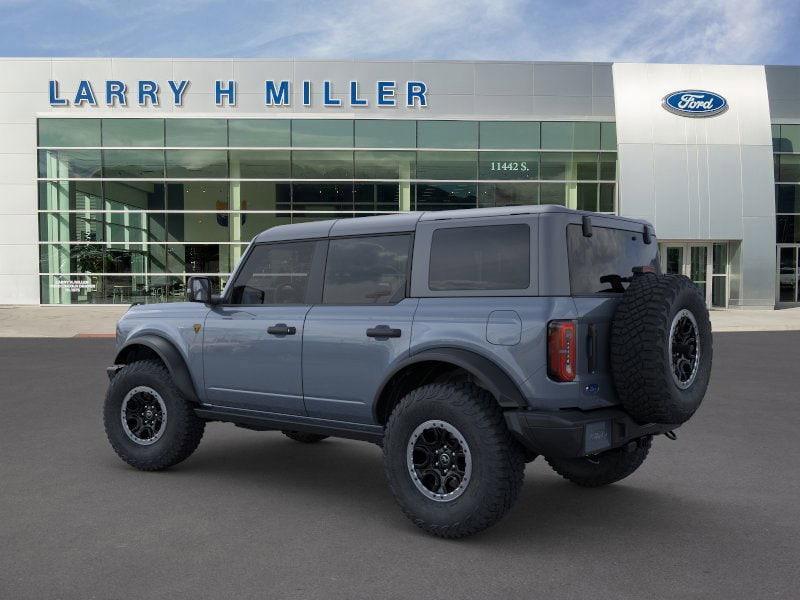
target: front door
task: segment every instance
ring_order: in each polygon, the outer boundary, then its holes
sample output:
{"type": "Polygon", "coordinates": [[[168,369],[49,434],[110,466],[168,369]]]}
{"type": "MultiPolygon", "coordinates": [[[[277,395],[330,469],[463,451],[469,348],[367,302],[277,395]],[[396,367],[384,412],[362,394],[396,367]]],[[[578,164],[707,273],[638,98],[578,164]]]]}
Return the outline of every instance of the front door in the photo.
{"type": "Polygon", "coordinates": [[[203,348],[206,401],[213,405],[281,414],[305,415],[302,385],[302,339],[306,316],[310,308],[310,276],[315,255],[322,244],[314,241],[302,241],[256,245],[247,255],[222,304],[213,308],[206,317],[203,348]]]}
{"type": "Polygon", "coordinates": [[[664,273],[681,274],[686,276],[694,282],[701,290],[706,300],[707,305],[711,306],[711,287],[710,283],[712,275],[711,254],[711,244],[703,243],[668,243],[662,245],[661,260],[661,268],[664,273]]]}

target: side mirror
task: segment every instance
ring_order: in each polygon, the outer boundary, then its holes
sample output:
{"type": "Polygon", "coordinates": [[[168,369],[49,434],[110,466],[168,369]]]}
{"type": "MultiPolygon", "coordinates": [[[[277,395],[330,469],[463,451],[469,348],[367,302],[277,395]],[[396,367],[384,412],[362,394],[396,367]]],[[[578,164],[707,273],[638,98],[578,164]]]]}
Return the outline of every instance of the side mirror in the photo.
{"type": "Polygon", "coordinates": [[[190,302],[200,302],[208,305],[212,304],[212,286],[211,281],[208,277],[194,276],[187,279],[186,290],[186,300],[190,302]]]}

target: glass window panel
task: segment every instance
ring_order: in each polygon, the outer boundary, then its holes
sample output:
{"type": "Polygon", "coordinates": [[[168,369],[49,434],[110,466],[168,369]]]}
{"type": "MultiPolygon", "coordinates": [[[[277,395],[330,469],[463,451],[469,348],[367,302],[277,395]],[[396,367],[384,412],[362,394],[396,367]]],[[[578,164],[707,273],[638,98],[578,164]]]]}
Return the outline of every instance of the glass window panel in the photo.
{"type": "Polygon", "coordinates": [[[292,177],[296,179],[353,179],[353,151],[292,151],[292,177]]]}
{"type": "Polygon", "coordinates": [[[349,148],[353,147],[353,120],[298,119],[292,121],[292,130],[291,134],[293,147],[310,147],[349,148]]]}
{"type": "Polygon", "coordinates": [[[78,213],[58,212],[47,212],[39,213],[39,237],[40,241],[50,242],[69,241],[87,242],[104,241],[106,232],[105,221],[106,215],[102,212],[93,212],[87,211],[78,213]]]}
{"type": "Polygon", "coordinates": [[[253,305],[260,304],[272,305],[305,303],[312,263],[317,243],[312,241],[302,241],[254,246],[231,288],[231,304],[253,305]]]}
{"type": "Polygon", "coordinates": [[[323,304],[388,304],[397,302],[404,297],[407,276],[411,237],[407,235],[385,235],[344,239],[331,239],[329,246],[325,274],[323,296],[323,304]]]}
{"type": "Polygon", "coordinates": [[[781,152],[800,152],[800,125],[780,125],[781,152]]]}
{"type": "Polygon", "coordinates": [[[105,177],[114,178],[164,178],[164,152],[160,150],[103,150],[103,171],[105,177]]]}
{"type": "Polygon", "coordinates": [[[780,125],[773,124],[771,127],[771,131],[773,147],[773,152],[780,152],[781,150],[780,129],[780,125]]]}
{"type": "Polygon", "coordinates": [[[487,207],[519,205],[535,205],[539,204],[538,195],[539,183],[516,182],[512,183],[479,183],[479,207],[487,207]]]}
{"type": "Polygon", "coordinates": [[[559,153],[550,152],[546,153],[541,153],[540,163],[541,180],[562,180],[571,179],[572,156],[571,153],[559,153]]]}
{"type": "Polygon", "coordinates": [[[538,149],[540,145],[540,122],[493,122],[485,121],[480,123],[480,147],[496,149],[538,149]]]}
{"type": "Polygon", "coordinates": [[[473,121],[417,121],[418,148],[439,148],[472,149],[478,147],[478,123],[473,121]]]}
{"type": "Polygon", "coordinates": [[[38,142],[40,146],[53,147],[100,147],[100,119],[71,118],[67,119],[52,119],[46,118],[38,120],[38,142]]]}
{"type": "Polygon", "coordinates": [[[172,118],[166,120],[166,147],[223,147],[228,145],[227,122],[223,119],[192,119],[172,118]]]}
{"type": "Polygon", "coordinates": [[[130,242],[125,244],[82,243],[60,244],[40,244],[40,268],[42,273],[139,273],[152,271],[151,251],[155,248],[164,248],[160,245],[130,242]]]}
{"type": "Polygon", "coordinates": [[[416,122],[412,120],[366,120],[356,119],[355,124],[355,146],[362,148],[416,148],[416,122]]]}
{"type": "Polygon", "coordinates": [[[290,151],[286,150],[267,151],[261,150],[231,150],[229,154],[230,166],[230,175],[232,179],[287,179],[291,177],[291,170],[290,151]]]}
{"type": "Polygon", "coordinates": [[[231,183],[231,210],[271,211],[282,210],[291,210],[291,185],[287,182],[276,182],[244,181],[231,183]],[[239,205],[235,205],[238,193],[239,205]]]}
{"type": "Polygon", "coordinates": [[[470,227],[441,228],[434,231],[431,244],[429,272],[429,289],[436,291],[465,290],[523,290],[530,286],[530,260],[531,256],[530,227],[524,224],[470,227]]]}
{"type": "Polygon", "coordinates": [[[101,183],[97,181],[50,181],[39,183],[39,208],[43,210],[103,210],[102,191],[101,183]]]}
{"type": "Polygon", "coordinates": [[[800,185],[790,185],[782,184],[776,186],[776,213],[800,213],[800,185]]]}
{"type": "Polygon", "coordinates": [[[110,210],[163,210],[165,206],[165,185],[161,183],[138,181],[128,182],[103,182],[105,197],[105,209],[110,210]]]}
{"type": "Polygon", "coordinates": [[[616,181],[617,158],[617,154],[605,152],[600,154],[600,179],[607,181],[616,181]]]}
{"type": "Polygon", "coordinates": [[[478,152],[451,152],[419,151],[417,155],[417,179],[448,180],[475,180],[477,175],[478,152]]]}
{"type": "MultiPolygon", "coordinates": [[[[335,212],[339,211],[352,213],[354,206],[353,185],[340,183],[292,183],[292,208],[301,212],[307,210],[335,212]]],[[[335,214],[324,217],[327,218],[334,218],[335,214]]]]}
{"type": "Polygon", "coordinates": [[[776,215],[776,243],[796,243],[800,242],[800,216],[776,215]]]}
{"type": "Polygon", "coordinates": [[[540,204],[552,204],[566,206],[567,185],[562,183],[542,183],[540,186],[540,204]]]}
{"type": "Polygon", "coordinates": [[[556,150],[562,149],[569,150],[573,148],[574,134],[574,127],[572,122],[541,122],[541,146],[543,149],[556,150]]]}
{"type": "Polygon", "coordinates": [[[100,150],[40,150],[38,154],[38,176],[55,179],[60,178],[99,178],[101,169],[100,150]]]}
{"type": "Polygon", "coordinates": [[[577,185],[577,209],[596,212],[598,211],[598,188],[597,184],[579,183],[577,185]]]}
{"type": "Polygon", "coordinates": [[[168,178],[228,178],[227,152],[223,150],[166,150],[166,169],[168,178]]]}
{"type": "Polygon", "coordinates": [[[603,122],[601,125],[601,150],[617,151],[616,123],[603,122]]]}
{"type": "Polygon", "coordinates": [[[164,231],[165,215],[162,213],[138,212],[110,213],[105,214],[105,239],[112,242],[163,242],[165,238],[164,231]]]}
{"type": "Polygon", "coordinates": [[[110,147],[159,147],[164,146],[164,119],[134,119],[116,118],[114,119],[102,119],[102,136],[103,146],[110,147]]]}
{"type": "Polygon", "coordinates": [[[392,151],[355,151],[355,179],[413,179],[415,175],[416,152],[392,151]]]}
{"type": "Polygon", "coordinates": [[[104,264],[106,273],[145,273],[151,271],[151,253],[158,252],[163,250],[163,245],[157,244],[141,244],[130,243],[126,244],[110,244],[105,247],[105,251],[104,264]]]}
{"type": "Polygon", "coordinates": [[[226,274],[231,273],[231,259],[230,244],[198,244],[171,244],[167,246],[167,263],[169,271],[174,273],[209,274],[219,273],[226,274]]]}
{"type": "Polygon", "coordinates": [[[574,153],[572,159],[575,164],[575,177],[579,180],[587,180],[592,181],[598,179],[598,154],[594,153],[574,153]]]}
{"type": "Polygon", "coordinates": [[[785,275],[795,275],[797,266],[797,247],[784,247],[779,249],[779,263],[778,265],[779,273],[785,275]]]}
{"type": "Polygon", "coordinates": [[[588,295],[614,291],[610,282],[601,281],[605,275],[618,275],[622,277],[631,277],[633,267],[649,265],[658,268],[658,244],[645,244],[641,233],[595,226],[591,237],[584,236],[580,225],[570,224],[567,228],[567,240],[571,290],[573,295],[588,295]]]}
{"type": "Polygon", "coordinates": [[[790,155],[784,154],[779,156],[779,169],[777,179],[777,181],[784,182],[800,182],[800,155],[790,155]]]}
{"type": "Polygon", "coordinates": [[[407,206],[410,206],[410,201],[411,183],[366,183],[355,185],[355,210],[361,211],[390,212],[401,210],[400,202],[401,194],[404,194],[409,200],[407,206]]]}
{"type": "Polygon", "coordinates": [[[415,184],[415,202],[416,210],[447,210],[473,208],[477,208],[477,189],[476,184],[466,183],[446,184],[415,184]]]}
{"type": "Polygon", "coordinates": [[[727,243],[715,243],[713,246],[713,258],[712,267],[714,275],[727,275],[727,243]]]}
{"type": "Polygon", "coordinates": [[[145,285],[146,276],[114,275],[73,275],[69,276],[51,275],[41,276],[41,284],[42,302],[49,304],[127,304],[142,300],[139,293],[140,287],[145,285]]]}
{"type": "Polygon", "coordinates": [[[539,152],[517,152],[480,152],[479,157],[479,178],[489,180],[500,180],[504,179],[521,180],[534,180],[539,178],[539,152]]]}
{"type": "Polygon", "coordinates": [[[188,182],[174,183],[167,183],[167,210],[172,211],[186,210],[201,211],[223,211],[230,210],[229,199],[230,185],[226,182],[188,182]]]}
{"type": "Polygon", "coordinates": [[[229,133],[229,143],[231,147],[281,147],[285,148],[290,146],[290,127],[291,121],[287,119],[232,119],[228,121],[229,133]]]}
{"type": "Polygon", "coordinates": [[[599,204],[598,211],[605,213],[615,213],[615,184],[607,183],[601,183],[599,186],[599,204]]]}
{"type": "Polygon", "coordinates": [[[167,214],[167,242],[212,242],[241,241],[240,235],[233,235],[239,232],[237,228],[232,231],[231,223],[236,221],[237,214],[228,212],[194,213],[173,213],[167,214]]]}
{"type": "Polygon", "coordinates": [[[600,123],[592,122],[574,122],[574,149],[581,150],[589,150],[600,149],[601,127],[600,123]]]}
{"type": "Polygon", "coordinates": [[[238,217],[240,221],[241,231],[241,241],[250,241],[259,234],[275,226],[289,224],[290,222],[290,213],[241,213],[238,217]]]}

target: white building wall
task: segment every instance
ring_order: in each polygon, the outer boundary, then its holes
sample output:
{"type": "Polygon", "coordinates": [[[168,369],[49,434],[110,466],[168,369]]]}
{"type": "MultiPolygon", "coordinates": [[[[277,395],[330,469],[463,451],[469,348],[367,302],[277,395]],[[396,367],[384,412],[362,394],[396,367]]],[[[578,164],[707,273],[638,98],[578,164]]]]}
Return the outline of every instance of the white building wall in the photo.
{"type": "Polygon", "coordinates": [[[741,245],[732,266],[738,296],[731,299],[731,305],[769,307],[774,305],[775,281],[775,234],[773,161],[769,105],[764,68],[759,66],[613,64],[619,161],[619,210],[622,215],[642,218],[653,221],[660,239],[701,240],[741,240],[741,245]],[[661,105],[662,98],[669,93],[687,89],[709,90],[725,96],[730,108],[724,113],[708,118],[687,118],[664,110],[661,105]]]}

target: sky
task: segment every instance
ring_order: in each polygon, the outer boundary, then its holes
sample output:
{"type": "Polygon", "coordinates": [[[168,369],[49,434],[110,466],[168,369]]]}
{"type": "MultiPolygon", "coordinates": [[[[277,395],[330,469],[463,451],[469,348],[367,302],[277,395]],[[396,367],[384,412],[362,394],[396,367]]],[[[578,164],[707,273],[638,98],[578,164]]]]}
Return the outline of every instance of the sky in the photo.
{"type": "Polygon", "coordinates": [[[747,64],[800,64],[800,2],[796,0],[606,0],[592,1],[570,0],[400,0],[376,2],[350,0],[276,1],[138,0],[134,1],[88,0],[53,1],[0,0],[0,56],[204,57],[277,58],[549,60],[747,64]]]}

